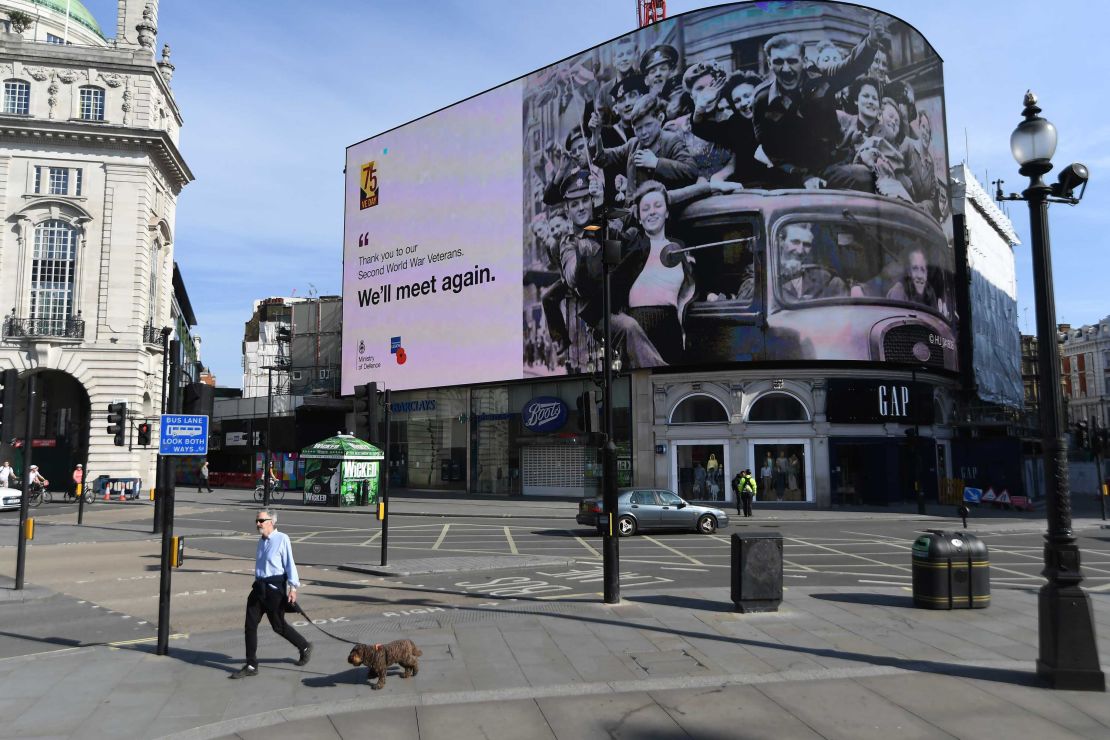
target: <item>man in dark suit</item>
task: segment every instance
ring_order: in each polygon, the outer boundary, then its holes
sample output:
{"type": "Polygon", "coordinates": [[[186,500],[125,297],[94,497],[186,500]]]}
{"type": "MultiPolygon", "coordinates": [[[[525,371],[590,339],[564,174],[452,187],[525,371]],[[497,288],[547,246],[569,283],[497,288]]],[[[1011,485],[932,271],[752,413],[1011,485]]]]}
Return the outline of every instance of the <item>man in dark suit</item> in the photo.
{"type": "Polygon", "coordinates": [[[772,164],[778,187],[815,189],[822,188],[869,190],[872,177],[866,166],[836,163],[836,152],[842,133],[837,114],[836,94],[867,71],[877,51],[887,38],[877,13],[868,34],[849,54],[846,59],[823,70],[814,65],[807,65],[802,41],[794,34],[780,34],[767,41],[764,48],[773,76],[759,88],[755,96],[753,122],[757,140],[772,164]]]}

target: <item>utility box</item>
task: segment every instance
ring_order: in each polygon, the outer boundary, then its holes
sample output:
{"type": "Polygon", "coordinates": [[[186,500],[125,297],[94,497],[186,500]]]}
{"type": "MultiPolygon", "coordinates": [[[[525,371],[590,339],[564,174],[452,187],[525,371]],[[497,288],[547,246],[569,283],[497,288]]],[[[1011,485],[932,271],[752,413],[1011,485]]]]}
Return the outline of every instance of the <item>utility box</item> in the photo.
{"type": "Polygon", "coordinates": [[[914,605],[921,609],[987,608],[990,603],[989,553],[986,545],[975,535],[965,532],[931,530],[914,541],[912,548],[912,588],[914,605]]]}
{"type": "Polygon", "coordinates": [[[776,611],[781,603],[783,590],[783,544],[781,532],[746,532],[731,534],[731,598],[738,611],[746,613],[776,611]]]}

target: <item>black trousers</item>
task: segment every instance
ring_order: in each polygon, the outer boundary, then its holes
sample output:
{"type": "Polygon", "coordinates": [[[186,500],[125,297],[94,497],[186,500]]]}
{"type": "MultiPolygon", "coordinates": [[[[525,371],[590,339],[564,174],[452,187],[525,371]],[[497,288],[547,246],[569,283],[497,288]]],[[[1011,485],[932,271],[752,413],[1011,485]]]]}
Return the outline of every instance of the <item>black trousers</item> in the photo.
{"type": "Polygon", "coordinates": [[[247,664],[257,667],[257,628],[264,613],[268,617],[272,630],[301,650],[309,644],[296,630],[285,622],[284,604],[286,597],[283,589],[270,588],[268,585],[255,583],[248,598],[244,626],[245,632],[247,664]]]}
{"type": "Polygon", "coordinates": [[[753,496],[749,493],[741,496],[743,509],[743,515],[746,517],[752,517],[752,502],[753,496]]]}

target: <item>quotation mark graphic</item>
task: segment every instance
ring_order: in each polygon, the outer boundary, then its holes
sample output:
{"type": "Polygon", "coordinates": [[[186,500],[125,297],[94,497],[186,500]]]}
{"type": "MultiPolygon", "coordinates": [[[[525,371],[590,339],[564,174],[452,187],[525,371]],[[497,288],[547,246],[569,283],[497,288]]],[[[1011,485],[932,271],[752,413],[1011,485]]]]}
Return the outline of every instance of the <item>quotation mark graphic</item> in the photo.
{"type": "Polygon", "coordinates": [[[370,233],[366,232],[359,235],[358,242],[358,246],[361,248],[369,245],[369,234],[370,233]]]}

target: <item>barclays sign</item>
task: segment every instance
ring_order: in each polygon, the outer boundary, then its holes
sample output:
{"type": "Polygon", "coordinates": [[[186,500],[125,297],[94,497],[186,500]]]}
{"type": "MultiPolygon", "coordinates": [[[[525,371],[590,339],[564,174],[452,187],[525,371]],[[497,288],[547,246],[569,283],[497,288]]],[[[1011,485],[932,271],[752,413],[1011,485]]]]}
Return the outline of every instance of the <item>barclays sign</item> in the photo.
{"type": "Polygon", "coordinates": [[[537,433],[549,433],[557,431],[563,427],[568,417],[568,407],[561,399],[554,397],[538,397],[530,400],[523,408],[521,412],[522,425],[528,430],[537,433]]]}

